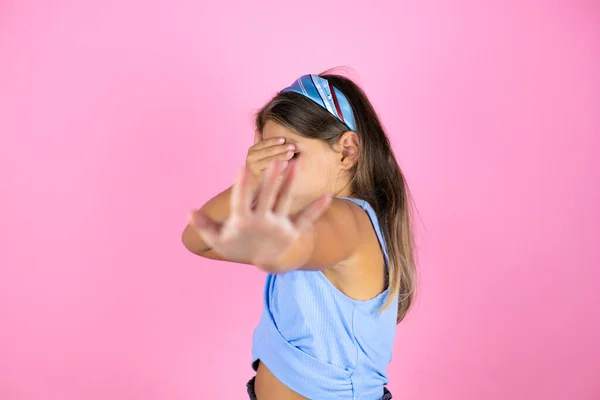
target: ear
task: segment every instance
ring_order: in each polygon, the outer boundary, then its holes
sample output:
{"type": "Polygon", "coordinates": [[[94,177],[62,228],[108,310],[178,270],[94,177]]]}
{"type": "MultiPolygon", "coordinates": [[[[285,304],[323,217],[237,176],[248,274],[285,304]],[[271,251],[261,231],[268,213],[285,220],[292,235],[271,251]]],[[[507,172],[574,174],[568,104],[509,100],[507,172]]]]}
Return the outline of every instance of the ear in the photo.
{"type": "Polygon", "coordinates": [[[355,132],[351,131],[347,131],[341,136],[336,145],[336,149],[340,156],[340,161],[342,169],[347,170],[351,169],[358,161],[359,151],[359,137],[355,132]]]}

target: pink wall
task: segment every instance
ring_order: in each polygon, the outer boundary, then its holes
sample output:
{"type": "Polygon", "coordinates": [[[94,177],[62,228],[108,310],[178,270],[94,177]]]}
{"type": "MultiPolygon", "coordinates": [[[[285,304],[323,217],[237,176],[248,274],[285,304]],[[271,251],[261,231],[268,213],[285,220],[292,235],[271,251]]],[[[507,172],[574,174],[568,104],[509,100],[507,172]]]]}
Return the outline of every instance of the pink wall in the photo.
{"type": "Polygon", "coordinates": [[[40,2],[8,0],[0,3],[0,400],[138,399],[142,400],[245,399],[245,382],[250,376],[250,336],[259,315],[263,274],[249,267],[220,264],[191,256],[179,242],[187,211],[230,183],[252,140],[251,112],[298,75],[340,65],[352,66],[380,112],[411,184],[420,210],[419,233],[421,287],[418,305],[398,330],[390,387],[401,400],[600,400],[600,160],[600,4],[593,1],[465,1],[373,2],[313,1],[287,6],[282,1],[230,2],[164,1],[40,2]]]}

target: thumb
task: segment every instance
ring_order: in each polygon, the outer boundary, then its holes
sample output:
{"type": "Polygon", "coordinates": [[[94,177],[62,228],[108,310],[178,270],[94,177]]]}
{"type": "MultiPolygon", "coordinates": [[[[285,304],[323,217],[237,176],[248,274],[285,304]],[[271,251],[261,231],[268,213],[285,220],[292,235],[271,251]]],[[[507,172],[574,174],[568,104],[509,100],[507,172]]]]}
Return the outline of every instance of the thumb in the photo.
{"type": "Polygon", "coordinates": [[[261,140],[262,142],[262,135],[258,129],[254,131],[254,145],[258,144],[261,140]]]}
{"type": "Polygon", "coordinates": [[[208,215],[201,210],[191,211],[188,215],[188,219],[191,227],[196,231],[205,242],[208,246],[213,247],[218,239],[220,232],[221,225],[212,220],[208,215]]]}

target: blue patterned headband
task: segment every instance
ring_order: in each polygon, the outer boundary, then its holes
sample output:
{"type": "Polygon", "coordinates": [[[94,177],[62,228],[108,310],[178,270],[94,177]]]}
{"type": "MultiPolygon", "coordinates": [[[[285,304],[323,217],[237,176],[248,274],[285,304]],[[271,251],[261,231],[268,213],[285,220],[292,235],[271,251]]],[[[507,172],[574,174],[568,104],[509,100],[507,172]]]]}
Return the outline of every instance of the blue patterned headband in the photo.
{"type": "Polygon", "coordinates": [[[339,90],[331,85],[327,79],[322,78],[315,74],[309,74],[299,78],[290,86],[280,92],[295,92],[303,95],[327,110],[341,121],[352,131],[356,131],[356,127],[353,112],[349,102],[345,95],[339,90]]]}

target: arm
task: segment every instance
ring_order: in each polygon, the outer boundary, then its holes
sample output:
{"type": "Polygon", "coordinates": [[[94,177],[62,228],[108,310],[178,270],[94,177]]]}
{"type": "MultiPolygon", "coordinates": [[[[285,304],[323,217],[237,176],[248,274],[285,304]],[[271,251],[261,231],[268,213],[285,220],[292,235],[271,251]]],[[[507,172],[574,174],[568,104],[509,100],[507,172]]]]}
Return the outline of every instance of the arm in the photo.
{"type": "MultiPolygon", "coordinates": [[[[253,175],[250,179],[251,186],[255,192],[258,186],[259,177],[268,164],[275,159],[287,160],[293,155],[294,145],[285,145],[285,138],[278,137],[262,140],[261,132],[255,131],[254,144],[248,151],[246,162],[253,175]]],[[[231,187],[217,195],[206,203],[201,209],[209,218],[216,222],[221,223],[227,219],[230,213],[231,191],[231,187]]],[[[182,241],[184,245],[190,252],[203,257],[219,260],[225,259],[209,247],[196,231],[188,224],[185,228],[182,234],[182,241]]]]}
{"type": "Polygon", "coordinates": [[[362,211],[349,202],[341,199],[333,199],[331,204],[321,217],[314,222],[312,227],[302,232],[300,236],[286,252],[279,259],[272,262],[258,267],[272,273],[281,273],[293,270],[323,270],[334,266],[343,261],[348,259],[353,255],[359,244],[360,234],[358,219],[358,213],[362,211]]]}
{"type": "MultiPolygon", "coordinates": [[[[353,255],[359,242],[360,234],[357,207],[343,200],[324,195],[292,216],[289,214],[292,203],[292,198],[290,190],[294,174],[294,165],[288,170],[281,186],[277,183],[284,165],[276,162],[267,173],[256,202],[252,202],[253,194],[247,169],[242,170],[230,193],[230,216],[223,222],[219,222],[202,209],[190,214],[193,230],[221,256],[215,258],[231,262],[255,265],[269,273],[282,273],[296,269],[319,270],[335,266],[353,255]]],[[[202,255],[207,254],[208,245],[197,251],[202,255]]]]}
{"type": "MultiPolygon", "coordinates": [[[[182,234],[182,242],[186,249],[195,254],[203,257],[220,260],[224,260],[218,253],[214,252],[204,241],[196,231],[188,224],[185,228],[182,234]]],[[[218,194],[201,207],[201,210],[214,220],[220,222],[225,221],[229,215],[230,210],[231,186],[229,188],[218,194]]]]}
{"type": "MultiPolygon", "coordinates": [[[[349,202],[338,199],[333,199],[331,204],[321,217],[315,221],[312,227],[302,232],[289,249],[277,260],[256,266],[270,273],[282,273],[297,269],[304,270],[322,270],[336,265],[352,256],[357,247],[360,237],[357,213],[361,212],[349,202]]],[[[224,258],[218,253],[209,248],[189,224],[184,230],[183,239],[184,245],[192,252],[203,257],[218,260],[246,264],[253,264],[248,260],[236,260],[224,258]]],[[[215,220],[221,221],[225,220],[229,213],[229,203],[231,187],[214,198],[201,209],[215,220]]]]}

